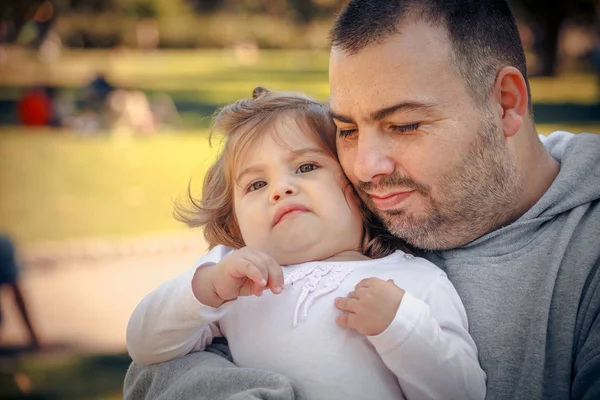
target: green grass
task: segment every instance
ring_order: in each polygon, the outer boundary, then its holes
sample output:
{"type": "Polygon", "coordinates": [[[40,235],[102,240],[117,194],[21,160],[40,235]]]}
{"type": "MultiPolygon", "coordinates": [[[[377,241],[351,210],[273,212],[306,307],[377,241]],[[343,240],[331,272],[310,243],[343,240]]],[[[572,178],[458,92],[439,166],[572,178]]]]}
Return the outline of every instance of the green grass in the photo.
{"type": "Polygon", "coordinates": [[[80,356],[63,354],[59,355],[21,356],[10,369],[0,368],[0,398],[74,400],[85,399],[108,400],[122,399],[122,388],[124,376],[128,366],[131,361],[127,355],[80,356]]]}
{"type": "Polygon", "coordinates": [[[157,136],[141,140],[121,141],[103,137],[92,138],[60,135],[54,132],[35,133],[16,130],[16,132],[0,132],[0,231],[8,232],[17,240],[25,243],[83,237],[131,235],[184,228],[172,218],[173,201],[185,194],[189,179],[193,176],[201,178],[213,155],[206,136],[201,134],[184,134],[157,136]]]}

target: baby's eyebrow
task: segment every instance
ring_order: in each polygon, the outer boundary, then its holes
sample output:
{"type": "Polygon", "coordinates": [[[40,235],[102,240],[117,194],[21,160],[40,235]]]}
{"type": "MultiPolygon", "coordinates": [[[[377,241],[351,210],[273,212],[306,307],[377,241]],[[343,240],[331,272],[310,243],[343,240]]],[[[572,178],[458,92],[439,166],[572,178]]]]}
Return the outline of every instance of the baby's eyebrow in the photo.
{"type": "MultiPolygon", "coordinates": [[[[290,149],[290,156],[285,160],[289,163],[307,155],[313,154],[318,155],[327,156],[330,154],[323,149],[316,147],[305,147],[307,148],[294,149],[290,149]]],[[[257,165],[252,165],[244,169],[237,175],[236,180],[239,183],[243,176],[247,174],[263,172],[265,169],[264,165],[259,164],[257,165]]]]}
{"type": "Polygon", "coordinates": [[[254,165],[247,168],[246,168],[240,172],[236,178],[236,182],[240,183],[239,182],[244,175],[252,173],[256,173],[264,171],[264,167],[258,165],[254,165]]]}
{"type": "Polygon", "coordinates": [[[290,157],[288,157],[288,161],[293,161],[296,159],[306,155],[309,154],[328,155],[328,153],[324,150],[320,148],[314,147],[306,147],[308,148],[295,149],[291,150],[292,155],[291,153],[290,157]]]}

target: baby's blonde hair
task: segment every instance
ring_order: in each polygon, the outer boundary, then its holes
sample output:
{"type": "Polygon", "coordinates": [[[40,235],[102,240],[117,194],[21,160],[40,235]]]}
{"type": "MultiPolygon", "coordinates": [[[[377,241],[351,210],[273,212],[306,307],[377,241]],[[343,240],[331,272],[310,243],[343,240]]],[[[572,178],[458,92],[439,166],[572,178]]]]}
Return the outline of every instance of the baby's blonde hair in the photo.
{"type": "MultiPolygon", "coordinates": [[[[234,173],[237,161],[246,148],[254,143],[270,127],[283,117],[293,117],[296,123],[307,132],[313,132],[325,151],[337,160],[335,141],[336,129],[326,106],[303,94],[279,92],[272,92],[258,86],[253,92],[253,99],[243,99],[222,108],[217,114],[210,135],[219,134],[224,138],[224,145],[217,158],[205,175],[202,194],[200,199],[195,198],[189,184],[187,196],[189,204],[176,203],[174,212],[175,218],[191,227],[203,226],[205,238],[210,248],[220,244],[238,249],[245,246],[234,212],[234,173]]],[[[366,255],[373,258],[383,257],[404,246],[403,242],[387,232],[377,218],[359,200],[361,213],[364,220],[363,241],[361,251],[366,255]]],[[[343,177],[352,196],[358,197],[349,182],[343,177]]]]}

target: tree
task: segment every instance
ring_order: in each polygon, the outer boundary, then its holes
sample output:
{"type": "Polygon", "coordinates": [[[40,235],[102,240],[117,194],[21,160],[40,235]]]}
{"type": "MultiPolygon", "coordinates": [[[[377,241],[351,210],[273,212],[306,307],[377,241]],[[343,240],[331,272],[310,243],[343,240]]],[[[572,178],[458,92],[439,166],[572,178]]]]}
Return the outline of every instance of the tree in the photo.
{"type": "Polygon", "coordinates": [[[565,21],[572,18],[587,24],[599,23],[598,18],[598,11],[600,8],[600,0],[548,0],[543,2],[536,0],[512,0],[511,3],[517,12],[527,21],[536,25],[540,29],[536,33],[536,40],[535,51],[540,60],[541,67],[538,74],[542,76],[553,76],[556,74],[558,41],[562,26],[565,21]]]}

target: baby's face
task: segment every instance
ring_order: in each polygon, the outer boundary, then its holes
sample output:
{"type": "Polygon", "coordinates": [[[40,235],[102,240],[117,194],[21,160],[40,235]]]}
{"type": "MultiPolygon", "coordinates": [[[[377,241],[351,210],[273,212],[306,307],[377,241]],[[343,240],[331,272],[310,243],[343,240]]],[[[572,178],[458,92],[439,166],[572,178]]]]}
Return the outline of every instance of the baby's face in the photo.
{"type": "Polygon", "coordinates": [[[285,118],[266,132],[252,145],[247,147],[235,170],[234,210],[241,233],[246,245],[266,252],[282,265],[286,265],[325,259],[346,251],[359,249],[362,237],[363,223],[356,200],[337,160],[327,153],[312,132],[305,132],[290,118],[285,118]]]}

